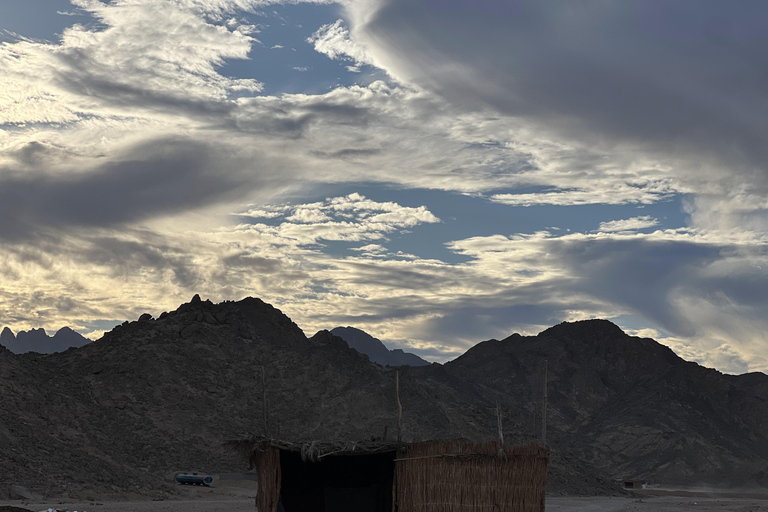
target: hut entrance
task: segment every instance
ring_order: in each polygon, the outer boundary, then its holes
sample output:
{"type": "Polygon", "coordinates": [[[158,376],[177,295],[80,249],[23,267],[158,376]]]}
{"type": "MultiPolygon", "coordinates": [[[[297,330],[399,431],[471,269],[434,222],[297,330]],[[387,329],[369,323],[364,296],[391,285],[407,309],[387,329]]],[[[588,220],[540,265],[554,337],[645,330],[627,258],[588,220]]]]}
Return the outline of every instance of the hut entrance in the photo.
{"type": "Polygon", "coordinates": [[[286,512],[391,512],[395,452],[335,455],[325,456],[318,462],[303,462],[300,453],[281,449],[280,456],[282,502],[286,512]]]}

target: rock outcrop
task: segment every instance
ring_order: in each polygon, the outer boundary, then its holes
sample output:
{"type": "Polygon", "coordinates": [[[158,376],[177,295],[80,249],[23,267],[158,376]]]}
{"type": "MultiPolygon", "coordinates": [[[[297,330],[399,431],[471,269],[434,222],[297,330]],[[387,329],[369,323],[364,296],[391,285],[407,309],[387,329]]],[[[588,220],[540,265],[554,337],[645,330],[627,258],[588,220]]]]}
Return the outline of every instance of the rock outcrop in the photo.
{"type": "Polygon", "coordinates": [[[368,356],[371,361],[384,366],[390,366],[394,367],[405,366],[425,366],[431,364],[413,353],[404,352],[402,349],[388,349],[380,340],[361,330],[353,327],[336,327],[329,332],[345,340],[349,346],[359,352],[368,356]]]}

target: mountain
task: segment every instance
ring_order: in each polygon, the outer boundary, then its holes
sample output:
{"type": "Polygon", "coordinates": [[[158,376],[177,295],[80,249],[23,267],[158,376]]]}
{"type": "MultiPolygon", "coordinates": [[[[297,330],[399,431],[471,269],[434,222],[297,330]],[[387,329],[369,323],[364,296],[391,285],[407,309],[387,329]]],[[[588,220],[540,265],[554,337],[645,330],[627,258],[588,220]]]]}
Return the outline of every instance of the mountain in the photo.
{"type": "MultiPolygon", "coordinates": [[[[0,490],[14,483],[48,495],[66,495],[74,498],[101,495],[106,498],[127,499],[138,493],[159,499],[176,488],[164,483],[163,476],[175,471],[230,472],[242,470],[244,462],[221,446],[224,441],[267,432],[295,442],[359,440],[397,436],[397,399],[395,393],[395,369],[374,364],[327,330],[308,338],[285,314],[256,298],[213,304],[195,296],[192,301],[154,319],[147,314],[118,326],[94,343],[56,354],[14,354],[0,350],[0,486],[0,490]],[[262,377],[266,381],[268,421],[265,428],[262,377]]],[[[448,374],[441,365],[400,368],[400,399],[403,407],[402,438],[407,440],[463,437],[480,441],[496,437],[495,402],[472,383],[448,374]]],[[[550,485],[553,490],[584,493],[611,487],[594,470],[565,454],[553,463],[550,485]]],[[[504,437],[514,443],[519,426],[509,420],[504,437]]]]}
{"type": "Polygon", "coordinates": [[[9,345],[14,344],[16,340],[14,333],[7,326],[0,333],[0,346],[1,346],[7,349],[9,345]]]}
{"type": "Polygon", "coordinates": [[[370,360],[383,366],[390,366],[394,367],[405,366],[423,366],[431,364],[414,354],[405,352],[401,349],[397,349],[389,350],[380,340],[361,330],[353,327],[337,327],[329,331],[335,336],[342,338],[349,346],[360,353],[368,356],[370,360]]]}
{"type": "Polygon", "coordinates": [[[768,376],[758,372],[733,377],[683,360],[666,347],[651,339],[630,337],[605,319],[556,325],[534,337],[513,336],[501,341],[492,340],[478,344],[457,359],[445,365],[446,371],[497,393],[501,399],[515,397],[532,415],[541,404],[543,365],[547,362],[550,438],[553,444],[567,446],[579,459],[616,478],[638,478],[678,484],[705,482],[716,485],[768,485],[768,376]]]}
{"type": "Polygon", "coordinates": [[[21,331],[16,335],[6,326],[0,334],[0,344],[12,352],[18,354],[29,352],[46,353],[51,353],[64,351],[72,347],[80,347],[91,342],[91,340],[82,336],[68,327],[64,327],[57,331],[54,336],[48,336],[46,332],[43,328],[35,329],[28,331],[21,331]]]}
{"type": "Polygon", "coordinates": [[[768,378],[765,374],[727,375],[685,361],[656,341],[628,336],[610,322],[598,320],[561,324],[534,336],[513,335],[505,339],[481,342],[451,363],[395,369],[374,364],[328,330],[309,337],[282,312],[256,298],[214,304],[195,296],[192,301],[154,319],[148,314],[113,329],[100,340],[65,352],[50,354],[0,352],[0,489],[17,483],[37,492],[76,498],[95,495],[123,499],[139,494],[160,498],[175,490],[162,477],[174,471],[228,472],[241,470],[244,462],[222,448],[223,441],[264,433],[295,442],[358,440],[397,436],[396,371],[399,376],[403,412],[402,437],[405,441],[461,437],[480,441],[498,437],[497,404],[502,413],[504,440],[510,443],[530,442],[540,435],[545,360],[549,400],[547,442],[553,449],[547,490],[552,493],[612,493],[614,479],[639,478],[672,484],[768,485],[768,378]]]}

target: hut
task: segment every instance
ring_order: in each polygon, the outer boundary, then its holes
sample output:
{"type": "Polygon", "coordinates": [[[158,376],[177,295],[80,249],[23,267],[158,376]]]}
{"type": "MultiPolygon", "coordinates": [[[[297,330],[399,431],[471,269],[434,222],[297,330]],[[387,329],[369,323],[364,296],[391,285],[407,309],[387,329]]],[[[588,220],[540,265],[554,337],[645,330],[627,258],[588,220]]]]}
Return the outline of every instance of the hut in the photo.
{"type": "Polygon", "coordinates": [[[629,490],[646,489],[648,483],[644,480],[621,479],[619,482],[623,488],[629,490]]]}
{"type": "Polygon", "coordinates": [[[473,511],[506,512],[544,512],[549,449],[535,444],[524,446],[503,446],[499,441],[477,444],[466,440],[434,441],[415,443],[292,443],[264,438],[253,438],[230,445],[248,457],[251,467],[257,470],[259,479],[256,505],[259,512],[277,512],[280,500],[285,512],[469,512],[473,511]]]}

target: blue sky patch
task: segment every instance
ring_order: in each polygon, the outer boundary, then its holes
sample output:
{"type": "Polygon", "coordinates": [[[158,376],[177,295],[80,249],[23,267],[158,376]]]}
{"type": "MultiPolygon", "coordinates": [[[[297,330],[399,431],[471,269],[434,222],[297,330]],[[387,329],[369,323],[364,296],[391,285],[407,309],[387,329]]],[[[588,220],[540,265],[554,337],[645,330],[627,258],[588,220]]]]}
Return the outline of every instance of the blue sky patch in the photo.
{"type": "MultiPolygon", "coordinates": [[[[0,2],[0,30],[7,30],[24,37],[45,40],[53,42],[57,41],[64,29],[77,23],[82,24],[95,24],[96,22],[91,15],[74,6],[67,0],[24,0],[22,1],[6,1],[0,2]]],[[[3,39],[2,33],[0,39],[3,39]]]]}
{"type": "Polygon", "coordinates": [[[360,72],[350,72],[347,68],[351,62],[331,59],[317,52],[307,39],[324,25],[333,23],[341,18],[341,8],[335,4],[313,4],[291,5],[273,5],[256,13],[243,13],[241,17],[259,28],[259,33],[253,35],[261,42],[254,42],[248,60],[231,59],[218,69],[222,75],[240,78],[252,78],[264,83],[263,95],[274,95],[300,93],[309,94],[323,94],[339,86],[366,85],[376,80],[386,79],[386,73],[367,65],[360,66],[360,72]]]}

